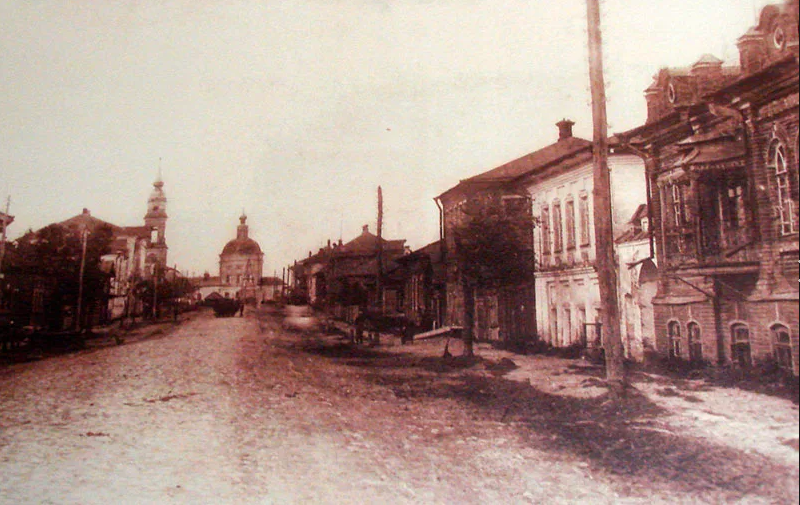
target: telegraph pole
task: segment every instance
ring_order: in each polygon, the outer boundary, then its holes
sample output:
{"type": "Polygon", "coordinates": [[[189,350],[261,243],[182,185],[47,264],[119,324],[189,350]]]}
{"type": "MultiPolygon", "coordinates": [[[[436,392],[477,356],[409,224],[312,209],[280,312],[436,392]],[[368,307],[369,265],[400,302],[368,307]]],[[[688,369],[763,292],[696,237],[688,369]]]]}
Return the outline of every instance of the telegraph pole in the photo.
{"type": "MultiPolygon", "coordinates": [[[[6,229],[8,224],[10,224],[10,218],[9,214],[10,210],[10,195],[9,195],[6,202],[5,209],[4,213],[2,217],[2,235],[0,238],[0,272],[2,271],[2,263],[4,258],[5,252],[7,233],[6,229]]],[[[0,279],[2,279],[2,274],[0,273],[0,279]]]]}
{"type": "Polygon", "coordinates": [[[383,203],[382,190],[381,186],[378,186],[377,193],[378,203],[377,226],[377,287],[378,305],[380,309],[380,314],[384,313],[383,280],[383,248],[382,239],[383,217],[383,203]]]}
{"type": "Polygon", "coordinates": [[[82,308],[83,300],[83,289],[85,266],[85,261],[87,246],[87,240],[89,232],[88,229],[84,229],[81,234],[82,240],[82,250],[79,274],[78,297],[76,307],[76,312],[74,326],[75,331],[79,331],[81,328],[82,308]]]}
{"type": "Polygon", "coordinates": [[[625,382],[617,291],[617,278],[613,234],[613,225],[611,205],[611,189],[608,162],[607,120],[605,88],[604,82],[599,0],[587,0],[587,9],[590,81],[592,102],[593,130],[593,157],[594,217],[596,248],[596,265],[602,309],[601,326],[603,346],[605,350],[606,378],[612,391],[620,392],[625,382]]]}

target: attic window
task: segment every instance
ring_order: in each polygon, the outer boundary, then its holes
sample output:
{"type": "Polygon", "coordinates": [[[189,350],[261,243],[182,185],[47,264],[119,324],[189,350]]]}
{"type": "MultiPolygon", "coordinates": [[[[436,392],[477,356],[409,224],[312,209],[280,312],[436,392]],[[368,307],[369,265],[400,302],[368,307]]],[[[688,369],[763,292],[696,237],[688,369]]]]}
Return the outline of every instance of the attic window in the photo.
{"type": "Polygon", "coordinates": [[[667,93],[667,98],[669,102],[673,104],[676,102],[677,98],[677,93],[675,87],[673,83],[668,84],[667,93]]]}
{"type": "Polygon", "coordinates": [[[779,50],[783,50],[786,46],[786,36],[784,31],[782,27],[779,26],[774,29],[773,33],[773,37],[772,37],[775,48],[779,50]]]}

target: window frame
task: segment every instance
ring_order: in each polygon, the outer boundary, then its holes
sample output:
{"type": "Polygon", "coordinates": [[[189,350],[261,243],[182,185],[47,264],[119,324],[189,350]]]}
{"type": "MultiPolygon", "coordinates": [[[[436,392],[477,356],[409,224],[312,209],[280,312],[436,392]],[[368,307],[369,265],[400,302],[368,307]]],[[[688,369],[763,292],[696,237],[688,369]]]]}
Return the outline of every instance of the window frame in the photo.
{"type": "Polygon", "coordinates": [[[669,350],[668,354],[670,358],[675,359],[681,358],[681,325],[679,321],[675,320],[672,320],[667,323],[667,334],[669,346],[669,350]]]}
{"type": "Polygon", "coordinates": [[[767,167],[770,171],[770,175],[774,180],[774,189],[778,200],[775,206],[778,222],[778,233],[783,236],[798,233],[798,225],[795,208],[797,204],[792,197],[792,177],[788,157],[788,151],[785,143],[778,138],[773,138],[769,145],[767,153],[767,167]]]}
{"type": "Polygon", "coordinates": [[[791,337],[791,331],[788,326],[782,323],[776,323],[770,326],[770,334],[772,338],[773,354],[777,365],[782,369],[793,370],[794,362],[793,352],[791,337]],[[787,337],[785,342],[780,341],[778,337],[781,332],[787,337]],[[788,356],[788,363],[783,362],[788,356]]]}
{"type": "Polygon", "coordinates": [[[561,205],[560,200],[555,200],[552,204],[552,215],[553,237],[553,253],[559,253],[563,251],[564,244],[563,237],[563,229],[561,205]]]}
{"type": "Polygon", "coordinates": [[[542,253],[544,255],[550,255],[552,250],[551,238],[550,234],[551,226],[551,219],[549,205],[545,204],[541,207],[540,216],[540,229],[542,253]]]}
{"type": "Polygon", "coordinates": [[[569,250],[576,248],[575,210],[574,199],[570,195],[565,202],[565,208],[564,210],[565,214],[566,236],[566,249],[569,250]]]}
{"type": "Polygon", "coordinates": [[[746,368],[752,367],[753,362],[752,357],[752,342],[750,336],[750,329],[745,323],[735,323],[730,326],[731,332],[731,361],[737,366],[742,366],[746,368]],[[747,356],[747,363],[743,364],[736,349],[743,349],[746,344],[747,356]],[[746,333],[746,339],[740,339],[739,336],[742,332],[746,333]]]}
{"type": "Polygon", "coordinates": [[[687,325],[687,333],[689,353],[689,361],[695,363],[700,363],[704,362],[702,340],[702,334],[700,326],[696,321],[690,321],[687,325]]]}
{"type": "Polygon", "coordinates": [[[590,209],[589,205],[588,194],[581,194],[579,203],[580,225],[580,244],[582,247],[589,246],[591,241],[591,232],[590,209]]]}

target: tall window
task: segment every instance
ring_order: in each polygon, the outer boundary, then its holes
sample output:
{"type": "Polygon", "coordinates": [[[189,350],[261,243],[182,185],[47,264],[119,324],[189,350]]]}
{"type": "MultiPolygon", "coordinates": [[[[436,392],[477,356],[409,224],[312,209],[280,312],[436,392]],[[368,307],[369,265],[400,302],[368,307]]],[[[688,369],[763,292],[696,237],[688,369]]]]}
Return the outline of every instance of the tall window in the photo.
{"type": "Polygon", "coordinates": [[[546,255],[551,253],[551,247],[550,230],[551,228],[549,207],[546,205],[541,208],[541,225],[542,249],[542,253],[546,255]]]}
{"type": "Polygon", "coordinates": [[[792,370],[793,364],[791,341],[790,331],[787,327],[781,324],[775,324],[770,329],[772,334],[775,357],[777,364],[782,368],[792,370]]]}
{"type": "Polygon", "coordinates": [[[674,184],[670,186],[671,196],[672,218],[673,227],[680,228],[689,223],[691,219],[686,203],[685,194],[686,185],[674,184]]]}
{"type": "Polygon", "coordinates": [[[582,194],[579,202],[580,224],[580,242],[582,246],[588,246],[590,242],[590,218],[588,198],[587,194],[582,194]]]}
{"type": "Polygon", "coordinates": [[[743,324],[734,324],[731,329],[731,342],[732,358],[733,362],[743,368],[750,367],[752,363],[749,330],[747,326],[743,324]]]}
{"type": "Polygon", "coordinates": [[[575,214],[574,202],[570,196],[565,204],[566,235],[566,246],[568,249],[572,249],[576,247],[575,214]]]}
{"type": "Polygon", "coordinates": [[[726,201],[728,226],[734,228],[746,225],[745,224],[745,213],[744,190],[744,184],[741,182],[732,182],[727,189],[727,196],[726,201]]]}
{"type": "Polygon", "coordinates": [[[775,178],[776,194],[776,209],[779,221],[780,233],[784,235],[797,232],[798,228],[796,209],[796,203],[793,199],[791,193],[791,178],[788,169],[786,149],[783,143],[775,139],[770,146],[768,153],[768,166],[773,172],[775,178]]]}
{"type": "Polygon", "coordinates": [[[699,363],[703,361],[703,355],[701,335],[700,326],[694,322],[690,322],[687,326],[689,349],[689,360],[694,363],[699,363]]]}
{"type": "Polygon", "coordinates": [[[672,321],[668,323],[669,356],[671,358],[680,358],[681,354],[681,334],[680,323],[676,321],[672,321]]]}
{"type": "Polygon", "coordinates": [[[557,201],[552,204],[553,224],[553,252],[560,252],[562,249],[563,242],[562,229],[562,219],[560,202],[557,201]]]}

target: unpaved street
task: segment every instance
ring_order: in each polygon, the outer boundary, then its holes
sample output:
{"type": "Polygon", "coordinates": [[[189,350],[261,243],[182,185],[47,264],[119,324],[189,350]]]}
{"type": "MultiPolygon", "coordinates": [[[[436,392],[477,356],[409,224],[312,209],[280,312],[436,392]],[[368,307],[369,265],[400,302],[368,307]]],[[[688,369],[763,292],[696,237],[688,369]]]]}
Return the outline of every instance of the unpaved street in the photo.
{"type": "MultiPolygon", "coordinates": [[[[625,408],[624,419],[591,386],[592,377],[575,375],[582,397],[559,394],[534,382],[505,379],[503,370],[441,362],[439,349],[423,345],[352,349],[333,336],[305,336],[281,331],[279,317],[262,311],[241,317],[217,319],[206,313],[152,339],[0,368],[0,503],[636,503],[721,502],[790,503],[797,500],[796,448],[786,447],[761,451],[724,444],[702,433],[702,425],[669,421],[669,409],[642,398],[625,408]]],[[[797,410],[786,406],[786,426],[796,426],[797,410]]],[[[699,390],[690,396],[699,402],[705,393],[699,390]]]]}

